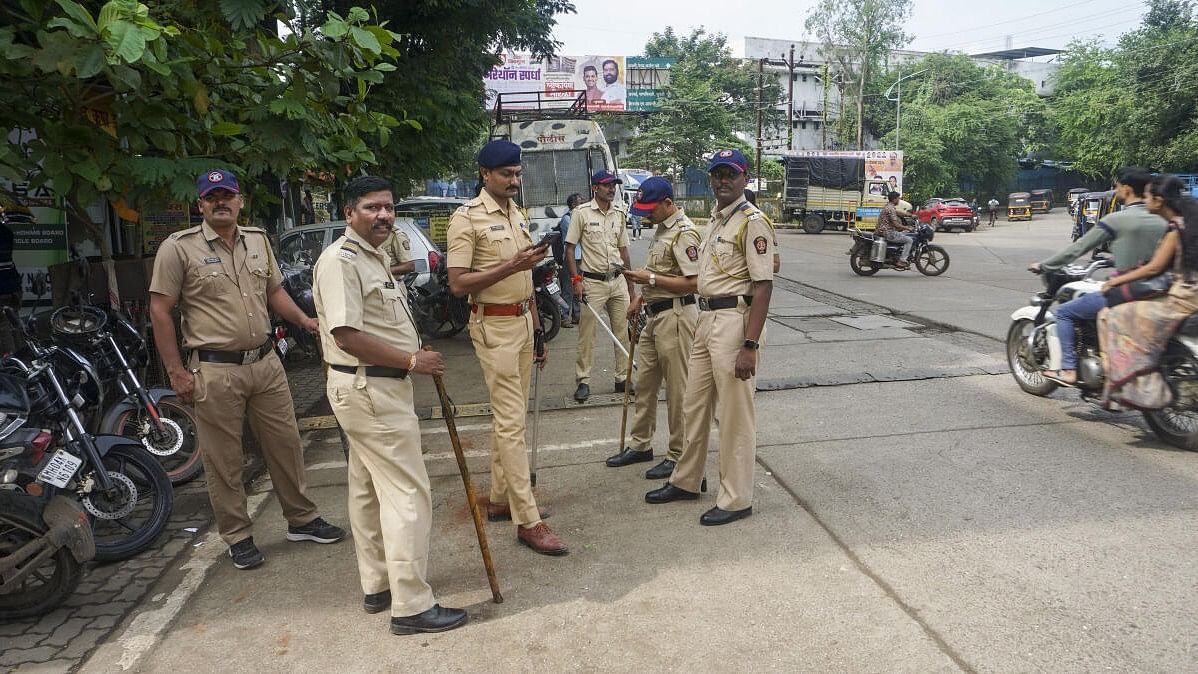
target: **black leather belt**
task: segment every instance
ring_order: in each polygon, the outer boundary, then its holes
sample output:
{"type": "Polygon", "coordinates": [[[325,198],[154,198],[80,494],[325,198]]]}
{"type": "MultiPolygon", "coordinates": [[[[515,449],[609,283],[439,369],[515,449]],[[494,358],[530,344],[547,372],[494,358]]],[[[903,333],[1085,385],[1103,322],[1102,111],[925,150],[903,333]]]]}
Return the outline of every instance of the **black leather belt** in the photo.
{"type": "Polygon", "coordinates": [[[707,311],[736,308],[740,299],[744,300],[746,304],[751,306],[752,302],[752,296],[747,295],[743,296],[730,296],[711,298],[699,297],[698,300],[700,310],[707,311]]]}
{"type": "Polygon", "coordinates": [[[261,347],[245,351],[230,351],[198,350],[198,357],[201,362],[245,365],[253,363],[265,357],[273,349],[273,341],[268,339],[261,347]]]}
{"type": "Polygon", "coordinates": [[[647,313],[651,316],[656,314],[673,308],[675,301],[678,301],[680,306],[692,305],[696,303],[696,297],[693,295],[687,295],[678,298],[674,298],[653,302],[645,305],[647,313]]]}
{"type": "Polygon", "coordinates": [[[607,281],[613,280],[621,275],[619,272],[615,272],[607,274],[604,274],[584,271],[580,274],[585,278],[594,280],[607,281]]]}
{"type": "Polygon", "coordinates": [[[360,367],[364,370],[365,376],[370,377],[406,379],[409,370],[393,367],[368,365],[368,366],[353,366],[329,364],[330,369],[347,374],[356,374],[360,367]]]}

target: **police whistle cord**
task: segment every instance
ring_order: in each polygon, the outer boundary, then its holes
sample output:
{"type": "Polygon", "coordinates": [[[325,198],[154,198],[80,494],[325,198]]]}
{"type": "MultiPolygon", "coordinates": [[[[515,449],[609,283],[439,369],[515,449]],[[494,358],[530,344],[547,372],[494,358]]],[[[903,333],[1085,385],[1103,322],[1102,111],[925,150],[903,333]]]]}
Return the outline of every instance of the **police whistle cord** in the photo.
{"type": "Polygon", "coordinates": [[[481,512],[455,423],[455,406],[447,394],[441,375],[432,375],[440,399],[442,414],[445,421],[464,486],[487,576],[494,602],[498,604],[503,602],[487,540],[481,512]]]}
{"type": "Polygon", "coordinates": [[[622,452],[625,446],[629,399],[633,381],[632,377],[634,365],[633,357],[635,353],[640,331],[640,322],[639,317],[635,320],[630,322],[629,326],[630,334],[630,350],[628,359],[629,363],[627,370],[623,396],[623,400],[620,435],[620,443],[617,452],[622,452]]]}
{"type": "Polygon", "coordinates": [[[610,338],[623,355],[629,359],[632,369],[638,369],[637,365],[630,355],[629,351],[625,349],[623,345],[597,311],[587,302],[585,298],[582,298],[582,303],[592,313],[603,330],[610,338]]]}

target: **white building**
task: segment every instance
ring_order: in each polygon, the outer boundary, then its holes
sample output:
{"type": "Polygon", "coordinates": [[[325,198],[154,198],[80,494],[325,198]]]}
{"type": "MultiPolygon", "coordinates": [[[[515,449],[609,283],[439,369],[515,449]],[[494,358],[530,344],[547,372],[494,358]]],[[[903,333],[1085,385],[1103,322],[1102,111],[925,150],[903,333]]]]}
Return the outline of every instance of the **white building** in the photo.
{"type": "MultiPolygon", "coordinates": [[[[745,37],[745,57],[754,61],[765,58],[786,63],[794,46],[792,137],[789,141],[789,149],[807,150],[836,149],[824,146],[831,134],[824,129],[825,123],[832,124],[838,119],[842,105],[856,106],[850,98],[842,100],[840,88],[831,82],[827,89],[827,115],[824,110],[825,89],[821,74],[827,61],[821,56],[818,43],[754,37],[745,37]]],[[[1022,48],[970,56],[978,64],[999,65],[1032,81],[1039,95],[1046,96],[1052,92],[1052,75],[1060,65],[1056,62],[1034,61],[1029,59],[1055,56],[1060,51],[1040,48],[1022,48]]],[[[931,53],[907,50],[892,50],[886,65],[891,67],[922,59],[931,53]]],[[[777,77],[785,98],[787,94],[790,71],[787,67],[767,64],[763,67],[772,76],[777,77]]],[[[788,149],[788,138],[783,129],[780,138],[763,142],[765,151],[788,149]]],[[[777,107],[785,119],[788,104],[785,100],[777,107]]],[[[875,147],[875,141],[867,135],[867,147],[875,147]]],[[[834,81],[837,75],[834,69],[829,74],[834,81]]]]}

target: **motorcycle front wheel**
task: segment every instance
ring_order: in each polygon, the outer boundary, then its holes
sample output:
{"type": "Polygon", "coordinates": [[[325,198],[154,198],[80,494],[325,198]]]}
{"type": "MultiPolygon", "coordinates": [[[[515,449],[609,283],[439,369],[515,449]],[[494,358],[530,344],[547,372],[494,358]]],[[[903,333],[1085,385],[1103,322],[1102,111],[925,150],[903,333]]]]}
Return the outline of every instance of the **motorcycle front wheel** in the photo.
{"type": "Polygon", "coordinates": [[[1009,368],[1012,375],[1022,390],[1028,393],[1039,396],[1047,396],[1057,389],[1059,385],[1043,376],[1041,366],[1046,364],[1048,356],[1048,346],[1043,342],[1044,338],[1042,334],[1034,344],[1028,345],[1028,336],[1032,334],[1034,327],[1033,320],[1021,319],[1013,322],[1009,329],[1006,341],[1006,349],[1009,368]]]}
{"type": "Polygon", "coordinates": [[[927,276],[937,276],[945,272],[949,268],[950,260],[948,253],[941,247],[937,245],[928,245],[917,254],[915,261],[915,266],[921,273],[927,276]]]}
{"type": "Polygon", "coordinates": [[[126,559],[148,547],[167,525],[173,504],[173,494],[170,480],[165,470],[150,453],[141,447],[119,446],[112,448],[102,461],[113,483],[113,490],[105,494],[97,487],[80,499],[90,516],[96,549],[95,559],[100,562],[126,559]]]}
{"type": "Polygon", "coordinates": [[[560,331],[563,320],[558,306],[553,297],[547,292],[538,292],[536,298],[537,307],[540,320],[541,326],[544,331],[546,343],[551,341],[560,331]]]}
{"type": "Polygon", "coordinates": [[[163,398],[157,406],[158,413],[164,422],[164,431],[161,435],[157,433],[144,407],[129,411],[119,416],[114,429],[104,431],[138,440],[149,449],[165,450],[178,446],[172,454],[156,457],[166,471],[173,486],[183,484],[194,479],[203,472],[202,451],[199,442],[196,422],[191,408],[172,396],[163,398]]]}
{"type": "MultiPolygon", "coordinates": [[[[80,582],[82,565],[74,558],[66,547],[62,547],[41,562],[15,586],[0,593],[0,622],[39,616],[51,611],[74,592],[80,582]]],[[[0,490],[0,553],[0,567],[7,558],[25,545],[41,537],[47,530],[42,518],[42,505],[33,497],[18,491],[0,490]]],[[[10,572],[24,571],[28,560],[10,572]]],[[[8,581],[8,577],[0,574],[0,585],[8,581]]]]}
{"type": "Polygon", "coordinates": [[[872,261],[869,256],[869,252],[867,248],[863,246],[859,246],[853,250],[850,256],[850,266],[853,272],[861,276],[870,276],[877,273],[881,269],[881,265],[872,261]]]}

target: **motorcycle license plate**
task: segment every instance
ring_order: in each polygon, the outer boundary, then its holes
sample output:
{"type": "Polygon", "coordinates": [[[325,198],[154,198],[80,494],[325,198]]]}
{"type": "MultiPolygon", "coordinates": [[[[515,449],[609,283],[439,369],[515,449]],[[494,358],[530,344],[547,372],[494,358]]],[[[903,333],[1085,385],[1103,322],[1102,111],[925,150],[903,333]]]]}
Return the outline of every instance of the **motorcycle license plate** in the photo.
{"type": "Polygon", "coordinates": [[[560,286],[557,281],[553,281],[548,283],[546,287],[547,291],[551,294],[556,294],[560,292],[560,286]]]}
{"type": "Polygon", "coordinates": [[[63,450],[57,450],[47,464],[40,472],[38,476],[39,481],[47,483],[59,488],[65,488],[83,462],[83,459],[63,450]]]}
{"type": "Polygon", "coordinates": [[[277,340],[276,344],[280,355],[280,357],[285,357],[290,347],[286,338],[281,340],[277,340]]]}

